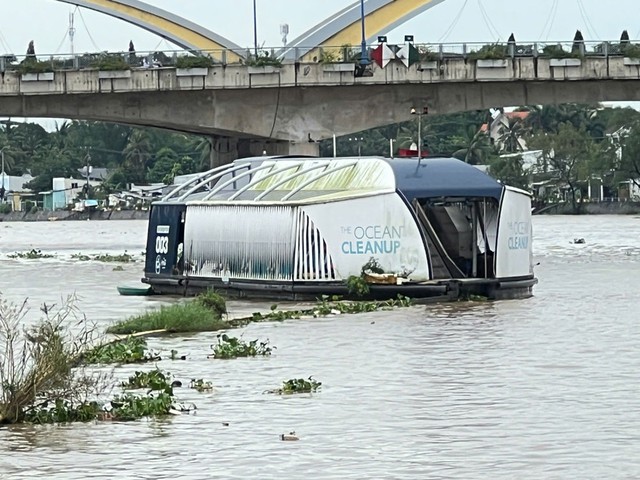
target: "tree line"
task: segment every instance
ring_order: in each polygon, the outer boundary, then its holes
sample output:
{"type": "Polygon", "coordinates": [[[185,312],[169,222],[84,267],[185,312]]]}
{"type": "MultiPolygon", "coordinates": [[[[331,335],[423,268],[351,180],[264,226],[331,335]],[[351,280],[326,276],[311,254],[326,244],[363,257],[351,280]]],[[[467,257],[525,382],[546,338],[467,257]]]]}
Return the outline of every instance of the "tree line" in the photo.
{"type": "MultiPolygon", "coordinates": [[[[607,188],[615,190],[621,181],[640,181],[640,112],[630,108],[610,108],[597,105],[566,104],[557,106],[527,106],[515,110],[524,114],[504,114],[499,111],[475,111],[445,115],[424,115],[421,122],[422,151],[445,156],[453,156],[472,164],[488,165],[490,173],[502,182],[528,190],[534,181],[552,180],[564,185],[574,203],[588,178],[598,177],[607,188]],[[526,165],[522,153],[527,150],[539,151],[534,166],[526,165]],[[504,120],[492,131],[491,125],[497,115],[504,120]]],[[[50,190],[53,177],[80,177],[78,170],[87,165],[107,168],[110,174],[102,186],[103,194],[121,190],[131,183],[140,184],[159,182],[170,183],[176,175],[199,172],[209,168],[211,145],[209,137],[99,122],[81,121],[65,121],[49,132],[38,123],[0,122],[0,148],[4,154],[6,172],[11,175],[29,173],[36,178],[27,186],[36,192],[50,190]]],[[[418,140],[418,121],[412,120],[336,138],[338,156],[375,155],[389,156],[392,144],[395,155],[400,148],[408,148],[418,140]]],[[[320,141],[320,155],[333,157],[333,139],[320,141]]]]}
{"type": "Polygon", "coordinates": [[[66,121],[56,126],[55,131],[48,131],[39,124],[4,121],[0,123],[0,147],[4,154],[6,174],[21,175],[29,173],[35,177],[26,187],[36,192],[50,190],[55,177],[80,177],[78,170],[87,165],[107,168],[110,173],[102,188],[107,193],[124,189],[131,183],[142,184],[157,182],[171,183],[176,175],[198,172],[208,168],[211,146],[209,139],[201,136],[178,133],[152,128],[138,128],[117,124],[83,121],[66,121]]]}
{"type": "MultiPolygon", "coordinates": [[[[597,177],[608,190],[616,191],[620,182],[630,180],[640,187],[640,112],[632,108],[616,108],[582,104],[517,107],[514,113],[505,113],[498,109],[492,111],[476,111],[446,115],[423,116],[421,123],[422,150],[434,154],[455,157],[472,164],[489,166],[489,173],[504,183],[529,190],[534,182],[552,181],[566,189],[574,205],[580,197],[581,190],[589,179],[597,177]],[[537,151],[535,165],[525,165],[524,151],[537,151]],[[491,125],[497,115],[503,120],[491,135],[491,125]]],[[[357,155],[359,147],[362,155],[389,155],[389,140],[395,140],[396,149],[407,148],[418,139],[418,121],[409,121],[376,129],[337,139],[338,155],[357,155]]],[[[333,148],[332,141],[324,140],[321,145],[321,154],[331,156],[333,148]]]]}

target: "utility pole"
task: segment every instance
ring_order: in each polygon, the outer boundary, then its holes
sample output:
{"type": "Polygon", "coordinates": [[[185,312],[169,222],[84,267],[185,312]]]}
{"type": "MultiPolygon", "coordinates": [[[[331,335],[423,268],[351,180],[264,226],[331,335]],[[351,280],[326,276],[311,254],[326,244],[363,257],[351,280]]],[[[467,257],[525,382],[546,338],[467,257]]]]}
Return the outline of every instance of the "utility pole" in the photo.
{"type": "Polygon", "coordinates": [[[90,171],[91,173],[90,160],[91,162],[90,152],[87,152],[85,159],[86,167],[85,166],[86,180],[86,191],[85,200],[89,198],[90,184],[90,171]]]}
{"type": "Polygon", "coordinates": [[[256,4],[256,0],[253,0],[253,15],[254,37],[254,52],[256,59],[258,56],[258,49],[257,28],[257,15],[256,4]]]}
{"type": "Polygon", "coordinates": [[[418,144],[417,146],[418,158],[420,161],[422,154],[422,149],[421,126],[421,117],[428,114],[428,107],[424,106],[421,111],[417,111],[416,108],[411,108],[410,114],[418,116],[418,144]]]}
{"type": "Polygon", "coordinates": [[[0,203],[4,203],[6,191],[5,184],[5,159],[4,150],[9,146],[6,146],[1,149],[0,150],[1,163],[2,175],[2,182],[0,186],[0,203]]]}

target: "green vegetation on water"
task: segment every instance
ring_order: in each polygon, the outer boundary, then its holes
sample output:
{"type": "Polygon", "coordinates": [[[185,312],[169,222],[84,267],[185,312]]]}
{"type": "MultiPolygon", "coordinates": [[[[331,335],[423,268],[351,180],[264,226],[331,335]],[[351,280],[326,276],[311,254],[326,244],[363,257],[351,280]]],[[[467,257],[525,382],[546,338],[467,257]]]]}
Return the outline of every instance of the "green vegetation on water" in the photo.
{"type": "Polygon", "coordinates": [[[97,346],[89,350],[81,357],[80,362],[86,364],[118,364],[141,363],[160,360],[158,355],[148,350],[146,340],[141,337],[128,337],[125,339],[97,346]]]}
{"type": "Polygon", "coordinates": [[[126,382],[122,382],[121,387],[128,389],[148,389],[160,391],[166,391],[171,384],[171,378],[170,374],[164,372],[156,368],[156,369],[148,372],[142,371],[136,371],[134,375],[130,376],[126,382]]]}
{"type": "Polygon", "coordinates": [[[124,321],[116,323],[107,329],[107,333],[122,335],[159,330],[165,330],[169,332],[196,332],[221,330],[230,326],[221,318],[226,312],[226,305],[224,299],[214,292],[208,292],[197,297],[193,300],[168,306],[164,306],[157,310],[147,312],[124,321]]]}
{"type": "Polygon", "coordinates": [[[30,251],[22,252],[16,252],[12,254],[8,254],[7,257],[14,259],[18,258],[23,259],[35,259],[54,258],[54,254],[48,254],[42,253],[41,249],[31,249],[30,251]]]}
{"type": "Polygon", "coordinates": [[[267,393],[278,394],[282,395],[285,394],[310,393],[316,392],[321,386],[321,382],[317,382],[311,375],[308,379],[298,378],[291,379],[284,381],[281,388],[267,391],[267,393]]]}
{"type": "Polygon", "coordinates": [[[274,347],[269,346],[269,341],[260,342],[256,339],[248,342],[243,341],[242,338],[231,337],[226,334],[219,334],[217,337],[217,344],[212,345],[213,352],[209,358],[222,359],[229,359],[241,357],[270,356],[274,347]]]}
{"type": "Polygon", "coordinates": [[[322,300],[314,306],[308,309],[296,310],[278,310],[276,305],[271,306],[271,312],[267,313],[255,312],[250,319],[241,319],[228,322],[234,326],[246,324],[251,322],[272,321],[280,321],[305,317],[316,317],[339,314],[353,314],[408,307],[412,305],[412,300],[408,297],[400,295],[395,299],[380,301],[343,301],[338,297],[331,297],[323,296],[322,300]]]}
{"type": "Polygon", "coordinates": [[[73,260],[84,261],[96,261],[108,263],[131,263],[136,261],[133,255],[129,254],[126,251],[122,254],[115,255],[109,254],[104,254],[88,255],[79,253],[70,255],[73,260]]]}

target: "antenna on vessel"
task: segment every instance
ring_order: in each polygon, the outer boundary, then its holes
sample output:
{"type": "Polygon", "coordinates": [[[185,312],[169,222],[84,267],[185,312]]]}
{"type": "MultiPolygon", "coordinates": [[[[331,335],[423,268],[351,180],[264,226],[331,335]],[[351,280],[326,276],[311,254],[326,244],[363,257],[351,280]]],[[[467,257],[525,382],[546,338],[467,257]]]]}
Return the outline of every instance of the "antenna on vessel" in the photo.
{"type": "Polygon", "coordinates": [[[69,28],[68,33],[70,41],[70,52],[73,56],[74,52],[74,38],[76,30],[74,24],[74,17],[75,11],[69,13],[69,28]]]}

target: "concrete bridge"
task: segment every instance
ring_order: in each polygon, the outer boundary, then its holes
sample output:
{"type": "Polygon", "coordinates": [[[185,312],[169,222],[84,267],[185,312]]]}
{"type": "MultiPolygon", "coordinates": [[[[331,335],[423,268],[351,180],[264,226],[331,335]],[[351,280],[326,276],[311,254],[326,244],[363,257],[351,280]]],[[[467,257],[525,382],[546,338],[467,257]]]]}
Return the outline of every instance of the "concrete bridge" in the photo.
{"type": "Polygon", "coordinates": [[[515,52],[505,58],[490,60],[474,59],[470,45],[447,46],[460,53],[446,53],[444,46],[422,46],[419,50],[432,52],[429,61],[419,61],[408,67],[395,59],[384,68],[373,66],[369,76],[356,77],[354,63],[294,62],[256,67],[239,64],[215,64],[207,68],[183,69],[173,67],[138,68],[116,71],[77,69],[22,74],[5,64],[0,84],[0,116],[45,117],[96,120],[157,127],[209,135],[216,138],[217,162],[225,162],[238,156],[263,153],[317,153],[317,140],[407,120],[411,107],[428,107],[430,115],[511,105],[640,100],[640,60],[609,52],[617,50],[601,43],[598,51],[569,58],[546,58],[537,47],[520,56],[515,52]]]}

